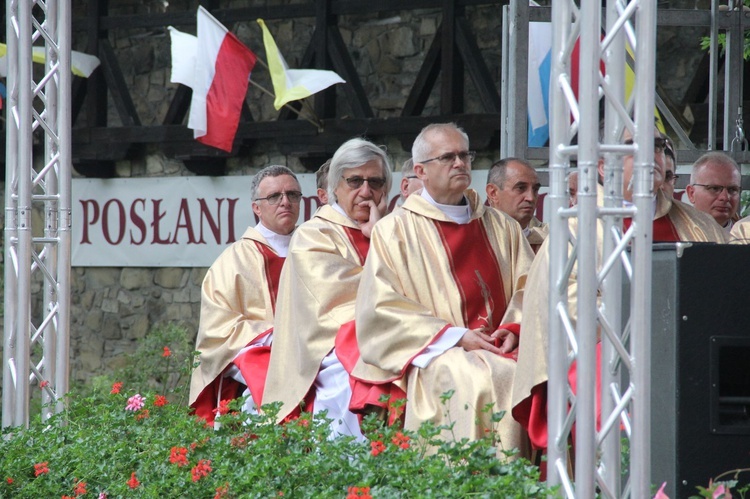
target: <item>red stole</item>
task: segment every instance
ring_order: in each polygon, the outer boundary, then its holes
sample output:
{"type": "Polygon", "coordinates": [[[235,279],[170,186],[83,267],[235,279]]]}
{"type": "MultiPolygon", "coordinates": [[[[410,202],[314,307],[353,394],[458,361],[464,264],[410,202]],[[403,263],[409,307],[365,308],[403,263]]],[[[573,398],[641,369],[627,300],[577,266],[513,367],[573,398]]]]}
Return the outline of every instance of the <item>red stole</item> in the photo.
{"type": "Polygon", "coordinates": [[[485,326],[491,332],[496,329],[504,315],[507,308],[501,270],[494,250],[491,245],[485,228],[480,219],[476,219],[467,224],[461,225],[450,222],[434,221],[444,246],[452,275],[457,284],[461,298],[463,319],[466,327],[473,329],[485,326]],[[491,324],[487,319],[491,315],[491,324]]]}
{"type": "Polygon", "coordinates": [[[360,261],[360,265],[364,266],[367,254],[369,250],[370,240],[369,238],[365,237],[361,230],[343,226],[344,230],[346,234],[356,251],[360,261]]]}
{"type": "Polygon", "coordinates": [[[275,313],[276,298],[277,298],[280,274],[286,257],[281,257],[270,247],[255,240],[255,243],[264,260],[264,273],[270,296],[273,310],[275,313]]]}
{"type": "MultiPolygon", "coordinates": [[[[678,242],[681,240],[677,231],[668,214],[653,221],[653,242],[678,242]]],[[[631,218],[625,218],[623,221],[624,231],[628,230],[632,222],[631,218]]]]}

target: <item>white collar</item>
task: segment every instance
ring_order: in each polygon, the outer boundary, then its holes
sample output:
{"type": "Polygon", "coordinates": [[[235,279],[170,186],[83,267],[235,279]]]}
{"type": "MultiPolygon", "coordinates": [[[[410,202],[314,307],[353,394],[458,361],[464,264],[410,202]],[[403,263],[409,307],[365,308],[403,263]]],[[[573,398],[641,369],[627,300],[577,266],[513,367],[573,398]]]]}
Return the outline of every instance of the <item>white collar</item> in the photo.
{"type": "Polygon", "coordinates": [[[255,228],[267,241],[269,245],[279,256],[283,257],[287,256],[289,244],[293,233],[286,235],[279,234],[269,229],[259,222],[255,228]]]}
{"type": "Polygon", "coordinates": [[[467,203],[460,205],[451,205],[441,204],[437,202],[431,197],[426,188],[423,188],[421,194],[422,197],[445,214],[445,215],[458,224],[466,224],[470,222],[471,218],[471,207],[465,197],[463,198],[467,203]]]}

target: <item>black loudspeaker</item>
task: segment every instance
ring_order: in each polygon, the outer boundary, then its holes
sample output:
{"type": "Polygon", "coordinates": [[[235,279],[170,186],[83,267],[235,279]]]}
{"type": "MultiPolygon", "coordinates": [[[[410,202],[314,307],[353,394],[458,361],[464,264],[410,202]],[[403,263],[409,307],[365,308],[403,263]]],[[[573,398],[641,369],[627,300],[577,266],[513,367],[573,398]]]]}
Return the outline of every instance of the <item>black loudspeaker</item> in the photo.
{"type": "MultiPolygon", "coordinates": [[[[652,483],[658,486],[667,481],[666,493],[672,498],[685,498],[697,494],[697,486],[707,486],[710,479],[728,471],[750,467],[750,245],[670,244],[654,244],[652,302],[652,483]]],[[[750,483],[750,473],[740,474],[740,484],[750,483]]]]}

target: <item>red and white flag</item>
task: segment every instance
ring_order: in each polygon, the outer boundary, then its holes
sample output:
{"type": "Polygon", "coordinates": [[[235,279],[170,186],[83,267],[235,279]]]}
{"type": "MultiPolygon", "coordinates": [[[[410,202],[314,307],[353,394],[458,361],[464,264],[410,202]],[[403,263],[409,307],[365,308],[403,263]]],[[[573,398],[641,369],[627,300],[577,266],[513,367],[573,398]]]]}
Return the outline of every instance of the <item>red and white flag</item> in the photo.
{"type": "Polygon", "coordinates": [[[193,92],[188,123],[188,127],[194,130],[194,137],[201,143],[231,152],[238,125],[242,107],[247,91],[249,77],[256,60],[255,54],[243,44],[204,8],[199,6],[197,14],[197,38],[170,27],[172,46],[172,74],[171,81],[182,83],[192,88],[193,92]]]}

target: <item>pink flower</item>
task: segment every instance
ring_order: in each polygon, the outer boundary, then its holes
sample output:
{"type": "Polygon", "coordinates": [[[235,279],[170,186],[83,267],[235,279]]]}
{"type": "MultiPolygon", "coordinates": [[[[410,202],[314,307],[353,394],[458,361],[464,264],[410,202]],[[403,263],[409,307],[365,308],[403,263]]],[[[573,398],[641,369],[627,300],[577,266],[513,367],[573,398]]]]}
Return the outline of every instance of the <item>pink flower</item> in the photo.
{"type": "Polygon", "coordinates": [[[47,380],[43,380],[39,385],[40,388],[44,388],[48,386],[49,385],[49,381],[47,380]]]}
{"type": "Polygon", "coordinates": [[[106,492],[101,492],[98,497],[98,499],[108,499],[106,492]]]}
{"type": "Polygon", "coordinates": [[[727,488],[725,488],[724,484],[720,484],[713,492],[712,499],[718,499],[727,498],[731,499],[732,496],[730,490],[727,488]]]}
{"type": "Polygon", "coordinates": [[[141,409],[145,404],[145,399],[140,394],[136,394],[128,399],[127,404],[125,410],[133,411],[137,411],[141,409]]]}
{"type": "Polygon", "coordinates": [[[664,492],[664,488],[666,487],[666,483],[665,481],[657,492],[653,499],[669,499],[669,498],[664,492]]]}

